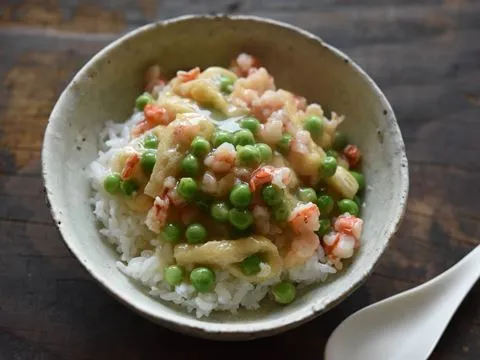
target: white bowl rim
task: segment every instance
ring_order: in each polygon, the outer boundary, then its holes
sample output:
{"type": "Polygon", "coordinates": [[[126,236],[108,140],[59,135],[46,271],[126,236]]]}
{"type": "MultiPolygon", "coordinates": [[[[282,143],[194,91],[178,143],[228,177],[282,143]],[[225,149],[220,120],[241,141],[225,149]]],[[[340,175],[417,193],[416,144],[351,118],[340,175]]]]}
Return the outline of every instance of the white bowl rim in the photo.
{"type": "Polygon", "coordinates": [[[216,334],[229,334],[231,339],[238,335],[242,338],[256,338],[262,336],[272,335],[298,326],[334,307],[357,289],[374,269],[389,244],[390,240],[400,225],[405,213],[409,186],[408,164],[403,139],[393,109],[383,93],[370,76],[345,53],[324,41],[319,37],[294,25],[280,21],[253,15],[227,15],[219,14],[213,15],[191,14],[153,22],[132,30],[123,35],[100,50],[81,68],[63,91],[56,103],[50,116],[45,133],[42,151],[42,172],[47,200],[53,217],[67,246],[77,259],[83,258],[77,251],[74,243],[70,239],[67,231],[59,222],[61,210],[54,201],[50,178],[54,176],[48,173],[50,157],[45,155],[54,149],[52,141],[52,119],[58,116],[60,112],[59,105],[64,99],[65,95],[79,79],[85,76],[89,68],[99,60],[107,56],[111,50],[127,40],[145,32],[152,31],[156,28],[180,22],[198,19],[214,20],[219,18],[233,20],[253,21],[276,26],[299,34],[316,42],[330,51],[335,55],[347,61],[360,76],[366,80],[372,91],[378,98],[386,111],[391,133],[399,147],[400,171],[399,202],[396,207],[395,215],[384,236],[385,240],[380,245],[376,258],[362,273],[357,273],[350,275],[356,279],[350,287],[346,289],[333,301],[326,303],[320,300],[311,300],[311,304],[281,317],[267,321],[255,320],[248,324],[238,323],[213,323],[194,318],[188,318],[177,315],[174,311],[165,316],[128,301],[124,295],[116,289],[114,284],[108,283],[91,265],[86,258],[80,262],[92,277],[120,301],[142,316],[160,323],[169,328],[184,331],[192,330],[194,334],[201,336],[212,337],[216,334]]]}

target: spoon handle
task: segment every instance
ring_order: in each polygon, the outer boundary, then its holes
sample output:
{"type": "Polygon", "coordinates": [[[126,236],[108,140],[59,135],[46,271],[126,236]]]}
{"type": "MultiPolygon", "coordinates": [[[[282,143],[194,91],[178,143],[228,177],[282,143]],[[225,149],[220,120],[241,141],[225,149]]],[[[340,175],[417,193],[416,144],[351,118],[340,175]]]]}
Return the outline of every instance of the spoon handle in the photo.
{"type": "Polygon", "coordinates": [[[455,299],[454,303],[458,303],[456,306],[452,304],[456,308],[461,303],[468,292],[476,282],[480,276],[480,246],[477,246],[466,256],[459,262],[444,273],[431,281],[432,285],[436,285],[435,289],[441,293],[438,295],[444,295],[455,299]],[[451,289],[447,292],[444,291],[447,285],[451,289]]]}
{"type": "Polygon", "coordinates": [[[480,276],[480,245],[475,248],[459,262],[448,270],[442,275],[433,280],[434,281],[452,281],[455,279],[457,282],[461,282],[463,285],[462,287],[466,286],[469,288],[477,281],[480,276]]]}

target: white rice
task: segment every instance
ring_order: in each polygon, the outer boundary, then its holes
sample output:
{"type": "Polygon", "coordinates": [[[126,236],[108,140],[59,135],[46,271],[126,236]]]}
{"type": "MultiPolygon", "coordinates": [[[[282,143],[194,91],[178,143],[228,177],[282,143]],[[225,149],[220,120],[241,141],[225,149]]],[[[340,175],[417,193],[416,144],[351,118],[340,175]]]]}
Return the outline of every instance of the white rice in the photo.
{"type": "MultiPolygon", "coordinates": [[[[197,317],[207,316],[213,311],[229,311],[235,314],[240,307],[248,309],[257,309],[260,305],[261,300],[265,298],[271,285],[280,282],[280,278],[273,279],[258,285],[236,278],[224,271],[216,271],[216,284],[214,292],[199,294],[186,281],[172,289],[163,279],[163,268],[172,260],[172,250],[170,244],[162,244],[144,223],[145,214],[137,214],[132,212],[123,204],[103,189],[103,180],[108,172],[109,162],[128,143],[130,131],[143,117],[141,113],[135,113],[125,124],[109,122],[99,136],[100,146],[98,157],[90,166],[90,175],[92,180],[93,194],[91,201],[94,214],[100,224],[100,234],[117,249],[121,259],[117,263],[119,270],[127,276],[147,287],[150,295],[183,306],[189,313],[194,311],[197,317]],[[146,246],[155,250],[143,250],[146,246]]],[[[336,269],[328,264],[321,247],[316,254],[303,265],[282,274],[282,279],[289,279],[303,286],[325,280],[329,274],[336,273],[336,269]]],[[[262,264],[262,271],[268,271],[268,264],[262,264]]]]}

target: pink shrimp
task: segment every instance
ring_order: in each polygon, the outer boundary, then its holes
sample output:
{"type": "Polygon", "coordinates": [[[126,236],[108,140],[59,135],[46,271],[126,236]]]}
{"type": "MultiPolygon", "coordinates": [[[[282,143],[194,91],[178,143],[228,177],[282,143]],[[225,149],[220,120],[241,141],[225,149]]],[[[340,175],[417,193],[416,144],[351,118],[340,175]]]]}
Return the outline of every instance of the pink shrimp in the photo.
{"type": "Polygon", "coordinates": [[[350,144],[348,145],[347,145],[343,151],[344,154],[347,158],[350,167],[353,167],[357,165],[360,161],[361,157],[361,153],[358,147],[354,145],[350,144]]]}
{"type": "Polygon", "coordinates": [[[159,86],[162,87],[165,85],[165,80],[161,78],[161,69],[159,65],[154,65],[150,67],[149,67],[145,74],[145,89],[147,92],[151,92],[155,89],[154,88],[159,86]]]}
{"type": "Polygon", "coordinates": [[[288,221],[295,233],[306,233],[316,231],[319,229],[320,225],[319,221],[320,211],[317,205],[311,202],[305,203],[298,203],[297,205],[291,213],[288,219],[288,221]]]}
{"type": "Polygon", "coordinates": [[[295,104],[298,110],[300,110],[305,111],[307,104],[307,102],[305,98],[297,95],[294,95],[295,104]]]}
{"type": "Polygon", "coordinates": [[[251,192],[253,192],[260,186],[264,184],[271,183],[281,188],[285,188],[289,184],[291,180],[291,170],[286,167],[276,168],[270,165],[266,165],[258,168],[252,173],[249,183],[251,192]]]}
{"type": "Polygon", "coordinates": [[[325,252],[332,261],[334,261],[338,258],[342,259],[346,259],[352,257],[356,246],[356,239],[352,236],[339,232],[332,231],[324,236],[323,239],[324,248],[325,252]]]}
{"type": "Polygon", "coordinates": [[[199,67],[195,67],[187,72],[185,71],[178,71],[177,73],[178,79],[179,77],[182,82],[187,82],[195,79],[199,76],[200,72],[200,68],[199,67]]]}
{"type": "Polygon", "coordinates": [[[153,104],[147,104],[144,108],[144,119],[134,127],[131,133],[132,137],[137,137],[158,125],[166,125],[172,121],[175,116],[170,114],[163,108],[157,105],[153,104]]]}
{"type": "Polygon", "coordinates": [[[236,59],[232,61],[231,66],[232,71],[238,75],[244,77],[249,75],[251,71],[259,67],[260,67],[260,63],[258,59],[250,55],[245,53],[240,53],[236,59]]]}
{"type": "Polygon", "coordinates": [[[161,229],[164,225],[166,221],[170,202],[169,198],[166,196],[163,197],[157,196],[152,207],[147,214],[146,218],[145,223],[150,230],[156,233],[159,233],[161,229]]]}
{"type": "Polygon", "coordinates": [[[121,179],[124,180],[128,179],[133,176],[136,167],[140,160],[140,158],[138,154],[134,153],[128,157],[125,163],[121,173],[121,179]]]}
{"type": "Polygon", "coordinates": [[[275,169],[273,166],[266,165],[258,168],[253,172],[249,182],[250,188],[250,189],[253,193],[256,189],[256,188],[264,184],[269,183],[272,181],[275,169]]]}
{"type": "Polygon", "coordinates": [[[179,195],[177,191],[177,187],[175,186],[174,188],[170,189],[167,193],[167,195],[170,200],[174,206],[178,207],[183,205],[186,204],[186,201],[179,195]]]}
{"type": "Polygon", "coordinates": [[[144,110],[145,120],[153,127],[161,124],[165,125],[169,123],[172,119],[170,119],[170,117],[165,108],[159,106],[154,104],[149,104],[145,105],[144,110]]]}
{"type": "Polygon", "coordinates": [[[218,173],[223,173],[228,171],[234,167],[236,159],[236,152],[235,148],[232,144],[228,143],[222,143],[219,147],[215,149],[213,153],[206,157],[204,161],[205,166],[209,167],[213,172],[218,173]]]}
{"type": "Polygon", "coordinates": [[[132,138],[135,138],[141,135],[152,128],[152,126],[146,121],[148,120],[143,120],[137,124],[132,130],[131,134],[132,138]]]}
{"type": "Polygon", "coordinates": [[[291,245],[289,250],[284,258],[285,267],[290,268],[305,263],[308,259],[312,257],[320,245],[320,241],[318,236],[313,232],[307,232],[295,236],[292,240],[291,245]]]}
{"type": "Polygon", "coordinates": [[[356,248],[360,244],[358,243],[363,227],[363,220],[352,215],[343,214],[337,218],[334,224],[334,228],[335,230],[344,234],[353,236],[356,241],[356,248]]]}
{"type": "Polygon", "coordinates": [[[198,124],[193,124],[187,121],[183,122],[181,122],[175,126],[173,133],[173,136],[177,142],[181,143],[185,145],[190,143],[200,130],[200,125],[198,124]]]}

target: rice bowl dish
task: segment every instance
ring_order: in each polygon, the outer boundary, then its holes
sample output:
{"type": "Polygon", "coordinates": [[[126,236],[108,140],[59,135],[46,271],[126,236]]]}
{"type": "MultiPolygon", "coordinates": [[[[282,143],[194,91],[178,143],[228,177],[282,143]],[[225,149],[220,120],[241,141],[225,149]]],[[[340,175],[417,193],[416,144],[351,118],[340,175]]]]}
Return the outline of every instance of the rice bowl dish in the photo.
{"type": "Polygon", "coordinates": [[[99,137],[99,155],[89,168],[92,190],[91,204],[101,234],[119,253],[118,270],[133,280],[142,284],[151,296],[180,305],[200,318],[217,311],[237,312],[241,308],[257,310],[265,298],[270,297],[281,307],[295,301],[296,288],[311,284],[319,284],[333,274],[341,275],[345,259],[354,259],[356,250],[361,246],[363,193],[367,187],[361,171],[361,150],[336,128],[346,119],[339,113],[326,114],[320,104],[310,103],[299,94],[277,88],[273,77],[254,56],[242,53],[231,63],[229,68],[217,66],[179,70],[171,80],[164,79],[160,66],[152,65],[145,73],[145,91],[137,98],[132,116],[125,122],[108,122],[99,137]]]}

